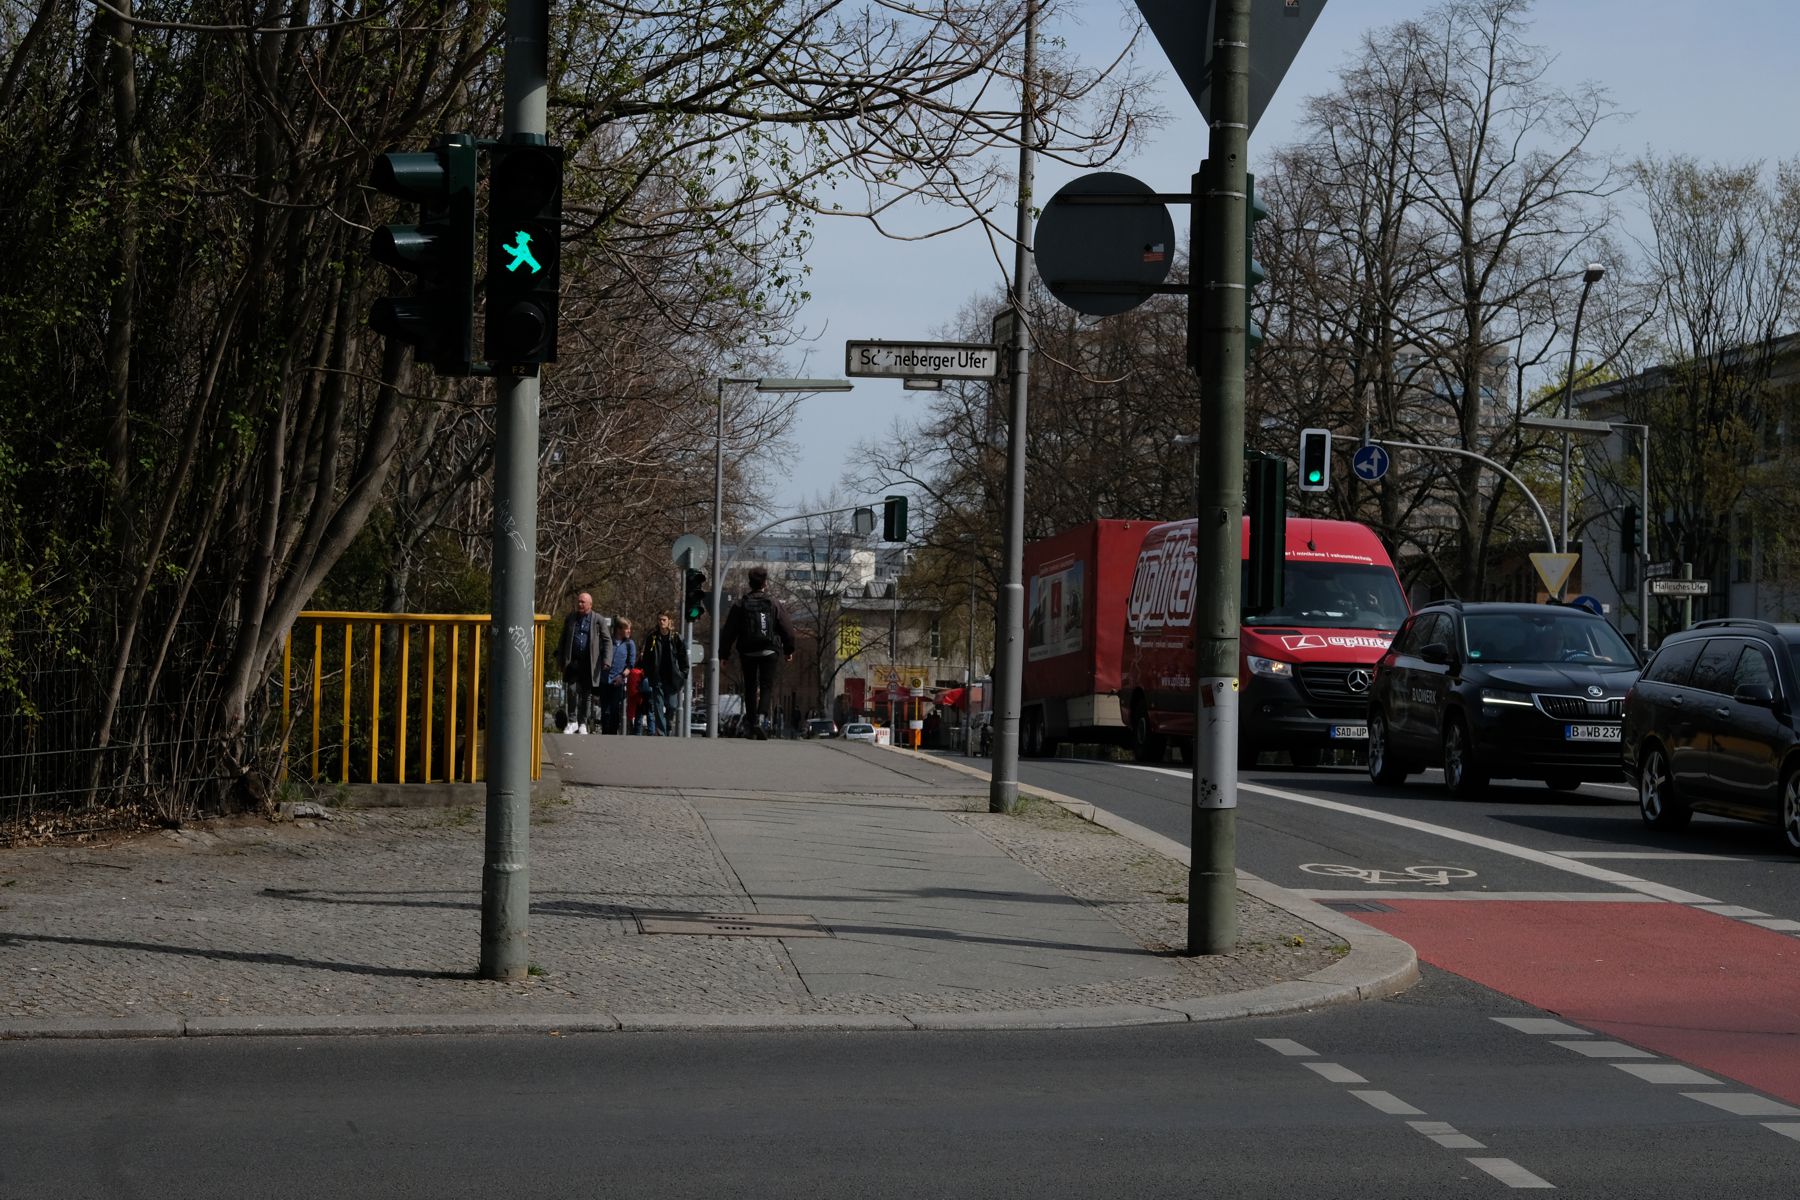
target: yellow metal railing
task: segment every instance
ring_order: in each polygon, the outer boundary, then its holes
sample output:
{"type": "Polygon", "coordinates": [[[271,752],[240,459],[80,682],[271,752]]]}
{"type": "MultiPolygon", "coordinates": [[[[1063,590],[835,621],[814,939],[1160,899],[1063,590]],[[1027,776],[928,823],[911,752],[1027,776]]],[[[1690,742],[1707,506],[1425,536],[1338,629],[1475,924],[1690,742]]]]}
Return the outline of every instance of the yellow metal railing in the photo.
{"type": "MultiPolygon", "coordinates": [[[[282,759],[278,776],[285,780],[293,764],[315,782],[335,777],[339,783],[477,782],[484,778],[486,726],[483,669],[490,616],[308,611],[300,613],[284,644],[281,693],[282,759]],[[310,749],[303,763],[295,763],[293,728],[297,706],[310,726],[310,749]],[[398,660],[397,669],[383,675],[383,641],[390,641],[398,660]],[[296,630],[300,636],[302,686],[297,692],[295,685],[296,630]],[[342,680],[328,688],[334,668],[342,680]],[[341,653],[334,627],[342,625],[341,653]],[[337,741],[324,740],[335,727],[337,741]]],[[[542,748],[545,638],[550,616],[535,616],[531,779],[539,779],[542,748]]]]}

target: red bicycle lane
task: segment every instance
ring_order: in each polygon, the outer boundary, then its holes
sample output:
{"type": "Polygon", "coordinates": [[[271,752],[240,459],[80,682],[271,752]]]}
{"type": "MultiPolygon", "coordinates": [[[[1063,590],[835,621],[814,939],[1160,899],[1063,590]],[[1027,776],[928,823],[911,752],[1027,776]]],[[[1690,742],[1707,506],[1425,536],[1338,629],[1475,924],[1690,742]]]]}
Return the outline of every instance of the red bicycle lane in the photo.
{"type": "Polygon", "coordinates": [[[1348,914],[1412,944],[1422,960],[1581,1025],[1800,1105],[1800,939],[1675,903],[1614,903],[1571,901],[1393,900],[1390,912],[1348,914]]]}

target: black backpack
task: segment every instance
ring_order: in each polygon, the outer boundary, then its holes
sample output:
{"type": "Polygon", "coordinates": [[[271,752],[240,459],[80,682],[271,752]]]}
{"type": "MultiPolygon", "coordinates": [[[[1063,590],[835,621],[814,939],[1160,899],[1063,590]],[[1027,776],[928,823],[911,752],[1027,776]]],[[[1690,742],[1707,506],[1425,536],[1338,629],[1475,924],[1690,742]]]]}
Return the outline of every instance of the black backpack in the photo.
{"type": "Polygon", "coordinates": [[[740,610],[741,621],[737,642],[740,652],[759,655],[775,650],[775,614],[773,602],[765,593],[752,592],[741,601],[740,610]]]}

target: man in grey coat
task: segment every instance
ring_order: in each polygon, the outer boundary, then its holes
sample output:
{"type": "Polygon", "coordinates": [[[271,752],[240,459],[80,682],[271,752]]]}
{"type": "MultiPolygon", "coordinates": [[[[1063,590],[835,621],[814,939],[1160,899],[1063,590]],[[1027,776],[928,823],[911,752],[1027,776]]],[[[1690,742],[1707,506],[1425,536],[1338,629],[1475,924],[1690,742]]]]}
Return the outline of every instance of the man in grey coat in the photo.
{"type": "Polygon", "coordinates": [[[612,657],[610,626],[606,619],[594,613],[591,593],[583,592],[577,598],[575,611],[565,617],[557,652],[564,683],[566,720],[562,730],[564,734],[587,734],[590,709],[596,687],[603,681],[606,668],[612,657]]]}

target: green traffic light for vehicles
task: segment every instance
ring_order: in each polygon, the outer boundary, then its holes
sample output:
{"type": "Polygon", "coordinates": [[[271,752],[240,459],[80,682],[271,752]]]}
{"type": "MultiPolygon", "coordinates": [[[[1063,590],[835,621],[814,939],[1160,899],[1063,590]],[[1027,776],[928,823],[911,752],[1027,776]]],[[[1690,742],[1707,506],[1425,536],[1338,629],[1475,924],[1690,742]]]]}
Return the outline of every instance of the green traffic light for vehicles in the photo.
{"type": "Polygon", "coordinates": [[[1308,472],[1308,483],[1319,483],[1322,479],[1322,472],[1316,469],[1308,472]]]}

